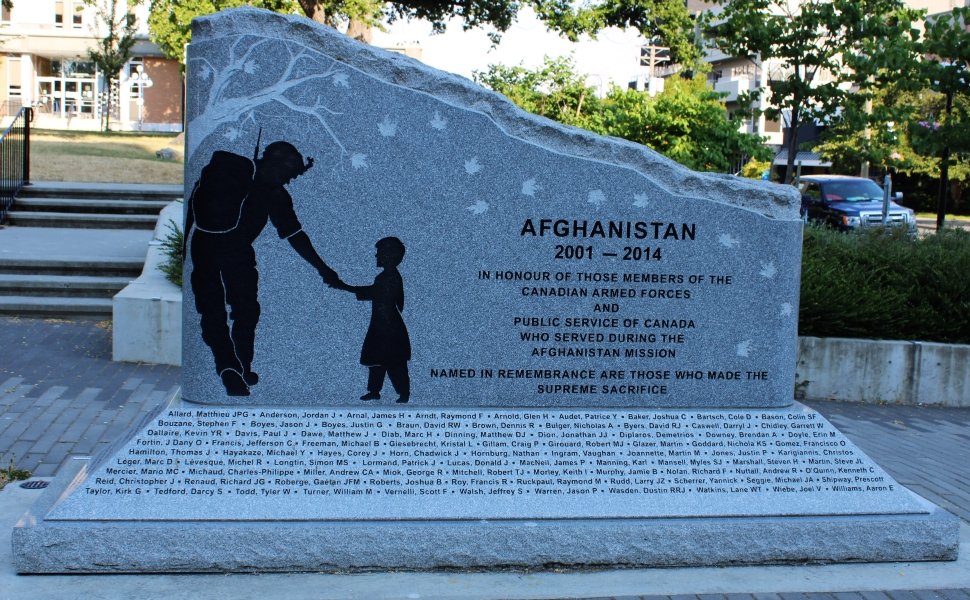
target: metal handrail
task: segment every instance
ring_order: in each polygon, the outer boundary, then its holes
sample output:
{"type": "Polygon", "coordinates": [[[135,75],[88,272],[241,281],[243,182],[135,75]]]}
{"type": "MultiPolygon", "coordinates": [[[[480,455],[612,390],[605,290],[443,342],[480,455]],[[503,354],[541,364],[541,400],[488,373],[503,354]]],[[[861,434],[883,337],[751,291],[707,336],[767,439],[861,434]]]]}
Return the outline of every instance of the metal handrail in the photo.
{"type": "Polygon", "coordinates": [[[33,118],[33,109],[29,107],[22,107],[18,112],[10,125],[0,137],[0,223],[4,220],[14,200],[24,187],[29,184],[30,142],[30,124],[33,118]]]}

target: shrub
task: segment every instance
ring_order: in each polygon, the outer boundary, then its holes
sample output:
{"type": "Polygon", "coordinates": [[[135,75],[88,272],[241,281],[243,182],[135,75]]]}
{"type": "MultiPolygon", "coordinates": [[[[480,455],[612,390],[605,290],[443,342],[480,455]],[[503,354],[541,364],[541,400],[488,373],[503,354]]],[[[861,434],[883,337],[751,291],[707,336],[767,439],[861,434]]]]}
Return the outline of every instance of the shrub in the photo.
{"type": "Polygon", "coordinates": [[[847,234],[810,224],[805,229],[803,252],[799,331],[801,335],[825,337],[852,337],[930,341],[952,343],[970,343],[970,278],[966,275],[970,260],[970,233],[955,229],[913,240],[902,231],[869,231],[847,234]]]}
{"type": "Polygon", "coordinates": [[[169,232],[162,241],[162,249],[166,260],[161,264],[159,268],[169,281],[182,288],[182,280],[184,257],[184,233],[175,221],[170,219],[168,225],[169,232]]]}

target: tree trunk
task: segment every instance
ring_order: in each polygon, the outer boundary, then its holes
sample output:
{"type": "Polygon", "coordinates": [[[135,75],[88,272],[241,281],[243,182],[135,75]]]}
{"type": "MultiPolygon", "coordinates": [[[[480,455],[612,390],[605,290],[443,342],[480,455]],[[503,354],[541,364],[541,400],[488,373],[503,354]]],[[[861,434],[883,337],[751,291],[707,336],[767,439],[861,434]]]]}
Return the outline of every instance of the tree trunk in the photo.
{"type": "Polygon", "coordinates": [[[347,36],[370,45],[373,35],[372,28],[368,25],[355,19],[351,19],[348,27],[347,36]]]}
{"type": "Polygon", "coordinates": [[[330,25],[327,19],[327,15],[324,9],[323,4],[320,0],[299,0],[300,5],[307,17],[315,21],[323,24],[330,25]]]}
{"type": "MultiPolygon", "coordinates": [[[[946,140],[941,156],[937,214],[936,228],[937,232],[941,232],[945,225],[945,217],[947,210],[947,200],[949,189],[949,178],[948,173],[950,157],[950,148],[948,138],[946,140]]],[[[950,117],[952,109],[954,93],[952,89],[947,91],[946,98],[946,119],[947,135],[949,135],[950,117]]]]}
{"type": "Polygon", "coordinates": [[[112,79],[105,78],[105,85],[106,89],[104,107],[104,132],[108,132],[110,127],[111,103],[111,99],[112,79]]]}

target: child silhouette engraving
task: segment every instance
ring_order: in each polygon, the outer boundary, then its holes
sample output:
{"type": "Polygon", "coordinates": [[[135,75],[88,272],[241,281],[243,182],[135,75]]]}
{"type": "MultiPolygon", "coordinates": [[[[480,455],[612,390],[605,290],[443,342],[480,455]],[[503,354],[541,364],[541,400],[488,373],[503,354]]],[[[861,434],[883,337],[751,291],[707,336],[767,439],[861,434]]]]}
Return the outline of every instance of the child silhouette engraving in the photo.
{"type": "Polygon", "coordinates": [[[360,363],[369,369],[366,394],[359,399],[366,401],[380,399],[380,394],[386,375],[399,396],[396,403],[408,403],[410,395],[410,382],[407,362],[411,359],[411,347],[407,329],[401,314],[404,307],[404,293],[403,280],[396,267],[403,261],[405,245],[397,237],[386,237],[376,243],[376,265],[384,270],[376,276],[372,286],[353,286],[339,282],[333,287],[354,293],[358,300],[372,302],[371,318],[361,350],[360,363]]]}

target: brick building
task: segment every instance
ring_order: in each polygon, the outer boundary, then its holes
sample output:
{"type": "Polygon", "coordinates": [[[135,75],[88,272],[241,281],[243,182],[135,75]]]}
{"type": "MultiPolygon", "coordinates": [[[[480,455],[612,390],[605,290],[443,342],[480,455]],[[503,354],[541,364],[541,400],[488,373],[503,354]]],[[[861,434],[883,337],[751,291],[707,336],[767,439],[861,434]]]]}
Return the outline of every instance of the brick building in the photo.
{"type": "MultiPolygon", "coordinates": [[[[19,0],[11,11],[4,8],[0,17],[0,113],[12,115],[23,106],[35,107],[35,127],[55,129],[98,130],[107,92],[102,75],[87,58],[87,53],[106,33],[95,8],[87,6],[82,0],[19,0]]],[[[158,46],[149,41],[147,25],[148,6],[144,3],[135,9],[138,22],[137,40],[131,52],[131,59],[115,80],[112,91],[111,127],[118,130],[181,131],[183,86],[178,63],[163,56],[158,46]]]]}

